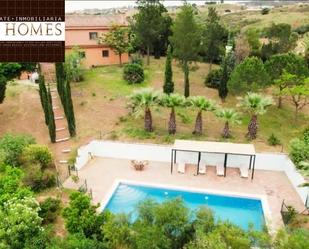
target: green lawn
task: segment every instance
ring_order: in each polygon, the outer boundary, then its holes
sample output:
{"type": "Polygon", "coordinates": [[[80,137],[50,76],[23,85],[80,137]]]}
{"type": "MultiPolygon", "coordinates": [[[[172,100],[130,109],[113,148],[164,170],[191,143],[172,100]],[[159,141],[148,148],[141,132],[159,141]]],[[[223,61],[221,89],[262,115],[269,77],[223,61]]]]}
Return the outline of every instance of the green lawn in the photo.
{"type": "MultiPolygon", "coordinates": [[[[85,71],[85,81],[76,86],[76,90],[82,90],[86,93],[84,98],[89,106],[94,110],[99,111],[101,116],[110,115],[110,119],[114,120],[112,128],[105,128],[104,132],[109,134],[109,139],[118,139],[134,141],[140,141],[160,143],[172,143],[175,138],[190,139],[214,140],[221,141],[223,140],[220,135],[223,127],[223,122],[217,118],[211,113],[203,113],[204,136],[198,137],[192,134],[195,120],[196,110],[190,109],[177,109],[177,124],[178,132],[175,136],[167,135],[167,127],[169,115],[169,110],[162,108],[153,108],[153,118],[155,130],[152,134],[143,131],[143,117],[135,118],[129,115],[125,108],[126,104],[126,97],[136,89],[144,87],[152,87],[158,90],[162,89],[164,77],[164,68],[165,58],[156,61],[152,58],[150,67],[146,66],[145,72],[146,78],[143,84],[135,85],[129,85],[122,78],[122,69],[118,66],[106,66],[85,71]],[[100,109],[95,106],[102,106],[100,109]]],[[[272,147],[267,144],[268,137],[273,133],[280,139],[283,145],[283,150],[287,150],[288,143],[293,137],[298,136],[301,132],[309,123],[309,116],[301,113],[297,124],[293,122],[294,113],[291,105],[286,101],[283,108],[279,109],[275,106],[271,107],[268,111],[266,115],[259,117],[259,129],[258,138],[254,142],[259,150],[263,150],[280,151],[282,146],[272,147]]],[[[217,91],[204,86],[204,79],[208,71],[208,64],[198,63],[190,74],[191,90],[192,95],[201,95],[211,99],[222,105],[217,95],[217,91]]],[[[245,136],[249,119],[247,115],[243,114],[243,124],[232,127],[233,137],[229,140],[235,142],[247,142],[245,136]]],[[[176,91],[183,94],[183,74],[175,61],[173,67],[175,86],[176,91]]],[[[229,96],[223,107],[235,107],[237,103],[236,96],[229,96]]],[[[88,128],[89,119],[84,119],[79,125],[81,131],[84,125],[88,128]]],[[[87,117],[86,108],[81,107],[84,111],[87,117]]],[[[98,124],[102,129],[103,124],[98,124]]]]}

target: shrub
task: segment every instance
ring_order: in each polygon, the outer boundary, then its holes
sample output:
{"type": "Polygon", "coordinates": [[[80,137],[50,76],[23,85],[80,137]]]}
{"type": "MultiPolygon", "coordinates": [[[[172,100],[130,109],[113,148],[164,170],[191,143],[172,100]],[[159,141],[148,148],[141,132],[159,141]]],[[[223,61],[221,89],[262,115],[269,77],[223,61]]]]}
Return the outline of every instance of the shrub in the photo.
{"type": "Polygon", "coordinates": [[[47,146],[43,145],[33,144],[34,145],[29,145],[29,146],[25,148],[22,154],[22,160],[23,160],[25,164],[34,164],[39,163],[42,169],[44,169],[51,165],[53,161],[52,155],[47,146]]]}
{"type": "Polygon", "coordinates": [[[23,183],[27,186],[28,186],[33,190],[39,190],[40,188],[40,182],[42,178],[42,173],[41,168],[39,164],[30,164],[32,165],[28,165],[25,169],[25,173],[23,179],[23,183]]]}
{"type": "Polygon", "coordinates": [[[269,8],[264,8],[261,10],[261,14],[264,15],[269,14],[270,10],[269,8]]]}
{"type": "Polygon", "coordinates": [[[306,144],[309,145],[309,127],[308,127],[304,130],[303,135],[303,139],[306,144]]]}
{"type": "Polygon", "coordinates": [[[207,87],[212,88],[218,89],[218,87],[219,87],[222,75],[222,70],[221,68],[219,69],[215,69],[209,72],[204,82],[207,87]]]}
{"type": "Polygon", "coordinates": [[[41,230],[41,218],[38,216],[39,206],[36,200],[33,198],[25,197],[27,198],[19,199],[15,198],[8,200],[4,206],[0,208],[0,229],[1,233],[0,234],[1,248],[19,249],[24,248],[25,241],[39,234],[41,230]]]}
{"type": "Polygon", "coordinates": [[[60,209],[60,203],[61,203],[59,199],[49,197],[49,198],[40,203],[40,207],[39,216],[43,219],[43,223],[46,224],[48,224],[54,222],[57,217],[58,214],[60,209]]]}
{"type": "Polygon", "coordinates": [[[140,83],[144,81],[144,71],[141,65],[134,63],[130,64],[125,65],[123,72],[123,78],[130,84],[140,83]]]}
{"type": "Polygon", "coordinates": [[[98,206],[92,205],[90,197],[82,193],[78,192],[73,192],[70,196],[69,206],[64,208],[62,213],[65,220],[65,224],[67,231],[73,234],[79,234],[83,235],[88,238],[97,237],[95,238],[100,239],[102,235],[101,230],[101,226],[104,224],[105,216],[103,213],[97,214],[96,210],[98,206]]]}
{"type": "Polygon", "coordinates": [[[141,66],[143,66],[143,60],[140,56],[134,55],[131,57],[131,63],[133,64],[137,64],[141,66]]]}
{"type": "Polygon", "coordinates": [[[0,138],[0,150],[2,150],[5,155],[5,158],[4,163],[8,165],[15,166],[19,166],[20,164],[20,157],[23,151],[28,145],[33,144],[35,143],[35,139],[31,136],[27,135],[17,135],[7,134],[0,138]]]}
{"type": "Polygon", "coordinates": [[[21,199],[22,199],[28,196],[32,196],[32,192],[27,188],[23,185],[21,180],[23,176],[23,173],[21,169],[15,167],[7,166],[2,169],[2,171],[0,175],[0,206],[1,206],[9,200],[14,198],[21,199]]]}
{"type": "Polygon", "coordinates": [[[284,212],[282,212],[282,217],[284,224],[288,224],[292,223],[295,219],[297,214],[297,212],[295,208],[291,206],[287,206],[287,210],[284,212]]]}
{"type": "Polygon", "coordinates": [[[280,139],[277,137],[272,133],[269,137],[268,139],[268,143],[273,146],[280,145],[281,143],[280,139]]]}
{"type": "MultiPolygon", "coordinates": [[[[0,168],[4,167],[5,166],[6,154],[4,150],[0,149],[0,168]]],[[[1,173],[1,169],[0,171],[1,173]]]]}
{"type": "Polygon", "coordinates": [[[51,171],[46,170],[42,171],[40,164],[33,164],[26,166],[25,171],[25,173],[23,179],[23,183],[27,186],[28,186],[34,191],[38,191],[54,186],[56,182],[55,174],[51,171]]]}
{"type": "Polygon", "coordinates": [[[305,24],[305,25],[300,26],[294,29],[294,32],[299,33],[297,34],[302,35],[308,32],[309,32],[309,24],[305,24]]]}
{"type": "Polygon", "coordinates": [[[300,162],[309,160],[309,145],[305,143],[306,142],[298,138],[294,138],[296,139],[292,139],[290,143],[290,151],[289,155],[290,155],[292,161],[298,166],[300,162]]]}
{"type": "Polygon", "coordinates": [[[41,184],[41,189],[44,189],[49,188],[55,186],[56,182],[56,177],[54,172],[50,170],[45,170],[42,175],[41,184]]]}

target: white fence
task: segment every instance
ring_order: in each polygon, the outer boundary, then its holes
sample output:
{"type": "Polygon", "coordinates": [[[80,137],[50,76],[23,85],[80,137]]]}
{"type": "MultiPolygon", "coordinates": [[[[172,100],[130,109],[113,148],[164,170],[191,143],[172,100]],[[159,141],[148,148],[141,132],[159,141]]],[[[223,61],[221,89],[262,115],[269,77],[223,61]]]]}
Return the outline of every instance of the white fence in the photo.
{"type": "MultiPolygon", "coordinates": [[[[78,154],[75,165],[78,170],[85,166],[92,156],[134,160],[142,160],[166,162],[170,162],[171,158],[171,146],[158,145],[152,144],[138,144],[117,142],[109,141],[95,140],[77,150],[78,154]]],[[[301,198],[305,202],[308,192],[308,188],[300,187],[298,186],[306,181],[296,169],[294,165],[286,154],[266,153],[257,153],[256,160],[255,169],[278,171],[284,171],[301,198]]],[[[250,160],[248,156],[228,155],[227,167],[237,167],[243,164],[248,165],[250,160]]],[[[189,152],[177,152],[177,160],[182,160],[188,163],[197,163],[197,153],[189,152]]],[[[205,160],[209,165],[214,165],[223,164],[224,156],[225,155],[215,154],[208,155],[204,152],[205,160]]]]}

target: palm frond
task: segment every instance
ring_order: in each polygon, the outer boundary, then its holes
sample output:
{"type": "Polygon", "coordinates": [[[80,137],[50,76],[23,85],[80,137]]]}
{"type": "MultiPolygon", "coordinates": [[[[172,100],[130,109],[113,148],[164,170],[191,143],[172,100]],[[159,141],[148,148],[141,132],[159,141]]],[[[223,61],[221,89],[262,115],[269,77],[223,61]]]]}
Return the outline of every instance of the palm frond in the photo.
{"type": "Polygon", "coordinates": [[[158,102],[160,106],[171,108],[185,106],[186,100],[184,96],[179,94],[169,94],[171,95],[165,94],[161,94],[159,97],[158,102]]]}
{"type": "Polygon", "coordinates": [[[228,122],[232,124],[241,124],[241,120],[240,113],[233,109],[220,109],[216,112],[216,116],[222,119],[226,122],[228,122]]]}
{"type": "Polygon", "coordinates": [[[256,93],[252,93],[250,92],[246,94],[245,97],[239,98],[239,102],[238,106],[239,106],[249,112],[256,115],[261,115],[267,112],[267,108],[273,104],[273,100],[272,97],[268,96],[264,96],[260,94],[256,93]]]}
{"type": "Polygon", "coordinates": [[[188,99],[188,102],[190,106],[197,108],[202,111],[214,111],[218,108],[217,107],[216,103],[202,96],[193,96],[188,99]]]}
{"type": "Polygon", "coordinates": [[[136,91],[128,97],[127,106],[127,107],[131,109],[133,114],[138,117],[142,114],[144,109],[152,106],[156,104],[157,104],[160,94],[159,92],[151,88],[144,88],[136,91]]]}

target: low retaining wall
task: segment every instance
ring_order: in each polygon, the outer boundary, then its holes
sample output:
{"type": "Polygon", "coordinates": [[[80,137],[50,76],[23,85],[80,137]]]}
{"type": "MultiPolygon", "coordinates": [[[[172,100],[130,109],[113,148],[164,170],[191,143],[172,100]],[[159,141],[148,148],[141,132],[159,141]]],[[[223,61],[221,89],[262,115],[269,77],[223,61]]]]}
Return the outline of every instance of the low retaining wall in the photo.
{"type": "MultiPolygon", "coordinates": [[[[158,145],[152,144],[138,144],[109,141],[95,140],[78,149],[78,156],[76,159],[75,168],[80,169],[86,165],[92,156],[134,160],[142,160],[166,162],[170,162],[171,158],[171,146],[158,145]]],[[[284,171],[304,203],[308,193],[308,187],[304,188],[300,188],[299,185],[304,183],[305,181],[301,174],[296,169],[292,162],[286,154],[268,153],[257,153],[256,160],[255,169],[278,171],[284,171]]],[[[248,156],[228,155],[227,167],[237,167],[240,165],[248,165],[250,160],[248,156]]],[[[212,165],[223,164],[224,159],[224,155],[203,153],[203,156],[208,165],[212,165]]],[[[183,160],[188,163],[197,163],[197,153],[189,152],[177,152],[177,160],[183,160]]]]}

